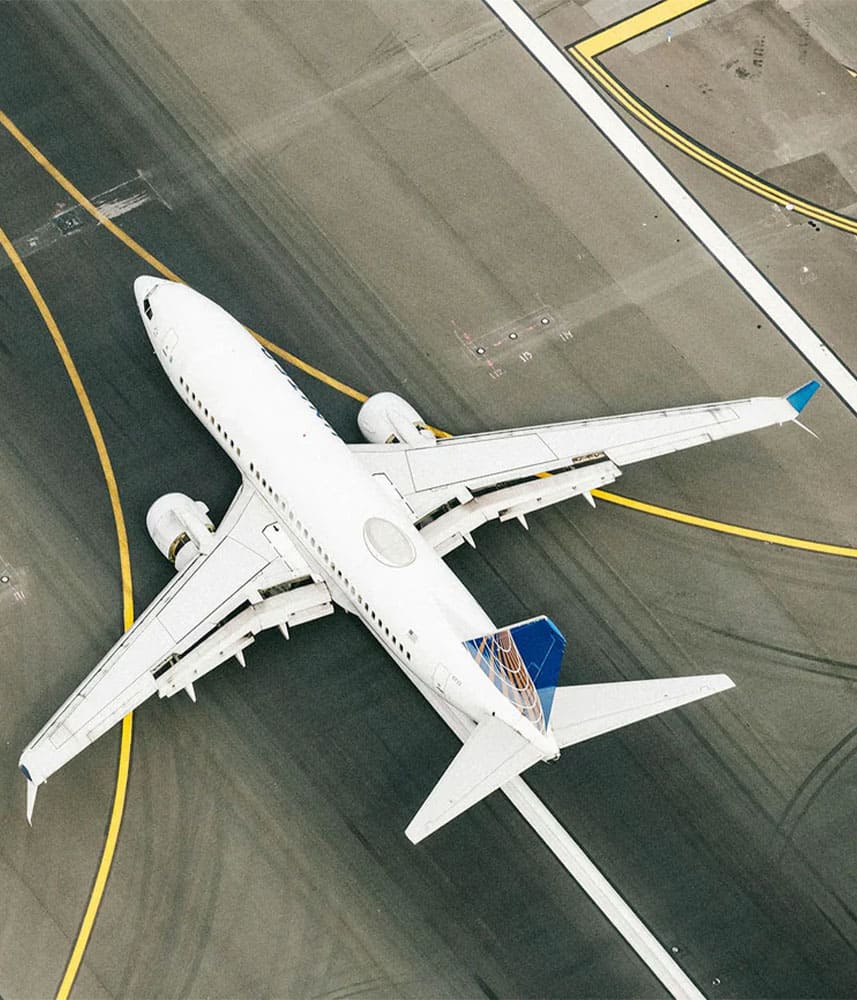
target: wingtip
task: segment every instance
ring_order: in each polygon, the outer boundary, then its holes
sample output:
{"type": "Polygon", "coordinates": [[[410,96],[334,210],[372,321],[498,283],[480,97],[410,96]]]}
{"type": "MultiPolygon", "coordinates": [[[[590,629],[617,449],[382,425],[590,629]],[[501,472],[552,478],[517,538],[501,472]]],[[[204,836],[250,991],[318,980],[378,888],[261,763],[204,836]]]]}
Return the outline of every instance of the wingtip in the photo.
{"type": "Polygon", "coordinates": [[[786,400],[799,415],[821,386],[817,380],[811,380],[787,395],[786,400]]]}
{"type": "Polygon", "coordinates": [[[427,836],[427,833],[417,827],[413,821],[405,830],[405,835],[412,845],[416,845],[427,836]]]}
{"type": "Polygon", "coordinates": [[[32,816],[38,788],[37,784],[31,780],[27,780],[27,792],[26,811],[28,824],[32,827],[32,816]]]}

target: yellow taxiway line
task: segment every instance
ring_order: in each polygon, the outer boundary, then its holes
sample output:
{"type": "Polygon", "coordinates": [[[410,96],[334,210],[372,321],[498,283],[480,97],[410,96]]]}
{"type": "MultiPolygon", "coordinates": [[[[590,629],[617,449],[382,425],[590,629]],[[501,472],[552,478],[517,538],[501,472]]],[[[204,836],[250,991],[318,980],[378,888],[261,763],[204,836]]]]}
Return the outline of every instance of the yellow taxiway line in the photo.
{"type": "Polygon", "coordinates": [[[857,220],[815,204],[764,180],[731,162],[690,137],[639,99],[597,60],[598,55],[630,39],[702,6],[697,0],[663,0],[644,11],[567,47],[566,51],[613,99],[645,126],[686,155],[730,181],[776,204],[830,226],[857,235],[857,220]]]}
{"type": "MultiPolygon", "coordinates": [[[[103,852],[92,891],[75,945],[57,995],[57,1000],[67,1000],[82,959],[101,901],[117,843],[127,789],[131,749],[132,717],[130,713],[124,719],[113,808],[103,852]]],[[[130,568],[123,519],[111,466],[99,429],[81,381],[58,329],[47,307],[11,243],[4,235],[2,245],[13,260],[48,326],[79,396],[97,447],[114,507],[123,571],[123,604],[126,629],[133,620],[130,568]]],[[[663,518],[742,538],[769,542],[806,551],[857,558],[857,549],[766,532],[699,517],[635,500],[598,489],[593,494],[604,501],[663,518]]],[[[162,276],[175,281],[183,280],[108,218],[72,184],[17,127],[1,109],[0,124],[87,212],[162,276]]],[[[367,395],[311,365],[251,330],[254,336],[269,350],[312,377],[359,401],[365,401],[367,395]]]]}
{"type": "Polygon", "coordinates": [[[594,497],[616,505],[661,518],[720,533],[814,553],[852,558],[857,558],[857,548],[799,538],[745,527],[714,520],[659,506],[597,489],[591,492],[594,497]]]}
{"type": "MultiPolygon", "coordinates": [[[[96,450],[110,500],[118,545],[122,587],[124,628],[128,629],[134,621],[134,612],[130,557],[124,518],[117,485],[111,462],[100,427],[84,385],[64,339],[44,298],[6,233],[0,227],[0,245],[10,260],[34,302],[52,338],[81,407],[96,450]]],[[[91,933],[105,888],[119,836],[126,797],[134,718],[128,713],[122,723],[117,779],[107,834],[89,900],[68,962],[57,993],[57,1000],[66,1000],[76,977],[91,933]]]]}
{"type": "MultiPolygon", "coordinates": [[[[85,211],[161,275],[170,280],[184,283],[182,278],[150,253],[102,212],[28,139],[4,112],[0,109],[0,123],[7,131],[85,211]]],[[[251,330],[248,331],[270,351],[277,354],[292,365],[335,389],[360,401],[365,401],[366,395],[318,369],[251,330]]]]}
{"type": "Polygon", "coordinates": [[[713,0],[662,0],[636,13],[610,25],[575,43],[577,51],[589,58],[595,57],[655,28],[674,20],[693,10],[713,2],[713,0]]]}
{"type": "MultiPolygon", "coordinates": [[[[594,492],[605,501],[635,509],[648,514],[747,539],[770,542],[806,551],[852,557],[857,557],[857,548],[820,542],[767,532],[713,520],[638,501],[605,491],[599,490],[594,492]]],[[[112,233],[162,275],[172,280],[183,281],[178,275],[142,247],[111,220],[107,219],[20,131],[0,109],[0,123],[91,215],[107,226],[112,233]]],[[[248,328],[251,333],[268,349],[304,372],[357,401],[366,401],[367,395],[304,361],[248,328]]],[[[677,15],[674,11],[681,5],[702,6],[694,0],[663,0],[656,8],[673,11],[666,20],[674,19],[677,15]]],[[[443,432],[438,432],[443,436],[450,436],[443,432]]]]}

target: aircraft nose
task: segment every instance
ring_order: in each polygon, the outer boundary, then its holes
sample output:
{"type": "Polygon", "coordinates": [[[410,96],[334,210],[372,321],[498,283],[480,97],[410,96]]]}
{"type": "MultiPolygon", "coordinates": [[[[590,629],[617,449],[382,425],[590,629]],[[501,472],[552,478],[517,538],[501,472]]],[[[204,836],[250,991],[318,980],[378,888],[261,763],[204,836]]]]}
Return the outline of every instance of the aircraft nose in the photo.
{"type": "Polygon", "coordinates": [[[142,307],[143,300],[149,296],[164,279],[157,278],[149,275],[143,275],[136,278],[133,285],[135,297],[138,305],[142,307]]]}

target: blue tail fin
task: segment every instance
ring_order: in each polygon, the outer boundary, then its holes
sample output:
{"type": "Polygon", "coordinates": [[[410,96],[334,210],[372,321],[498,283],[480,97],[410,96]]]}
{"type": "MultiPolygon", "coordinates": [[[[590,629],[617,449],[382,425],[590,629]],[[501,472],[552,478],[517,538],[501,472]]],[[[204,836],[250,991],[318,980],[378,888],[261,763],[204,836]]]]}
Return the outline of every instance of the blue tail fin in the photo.
{"type": "Polygon", "coordinates": [[[464,644],[488,678],[521,712],[543,732],[547,729],[566,641],[563,635],[551,620],[544,615],[468,641],[464,644]]]}

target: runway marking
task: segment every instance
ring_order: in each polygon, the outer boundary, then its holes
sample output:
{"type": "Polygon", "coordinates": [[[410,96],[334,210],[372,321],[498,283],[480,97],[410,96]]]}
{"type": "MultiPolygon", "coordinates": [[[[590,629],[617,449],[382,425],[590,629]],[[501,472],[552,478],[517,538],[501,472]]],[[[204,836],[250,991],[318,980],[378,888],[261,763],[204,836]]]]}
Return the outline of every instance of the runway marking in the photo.
{"type": "Polygon", "coordinates": [[[597,56],[667,21],[672,20],[713,0],[666,0],[569,46],[566,50],[584,70],[597,80],[601,87],[640,122],[683,153],[732,182],[771,202],[804,216],[849,233],[857,234],[857,220],[838,212],[823,207],[766,181],[695,140],[642,101],[597,60],[597,56]],[[658,13],[671,15],[663,20],[656,19],[658,13]]]}
{"type": "Polygon", "coordinates": [[[245,327],[256,339],[263,346],[268,350],[276,354],[295,367],[339,392],[352,398],[359,402],[364,402],[369,398],[367,394],[352,387],[299,358],[248,327],[245,327]]]}
{"type": "Polygon", "coordinates": [[[713,520],[644,502],[598,489],[592,491],[592,496],[607,502],[661,518],[678,522],[700,528],[743,538],[826,555],[831,555],[849,558],[857,558],[857,548],[821,542],[773,533],[713,520]]]}
{"type": "MultiPolygon", "coordinates": [[[[134,619],[133,596],[130,557],[124,518],[117,485],[111,462],[98,421],[85,388],[64,339],[38,287],[5,232],[0,227],[0,244],[26,287],[52,338],[81,407],[96,450],[109,495],[118,544],[122,591],[124,629],[129,629],[134,619]]],[[[103,895],[115,852],[125,804],[130,763],[133,728],[133,718],[130,712],[122,721],[120,749],[115,790],[107,834],[89,900],[68,962],[57,993],[57,1000],[66,1000],[81,964],[103,895]]]]}
{"type": "MultiPolygon", "coordinates": [[[[520,779],[516,779],[503,790],[560,861],[586,891],[649,968],[674,996],[698,998],[702,996],[694,984],[541,802],[520,779]]],[[[66,1000],[81,962],[103,894],[118,839],[127,788],[133,716],[129,713],[123,721],[122,740],[113,809],[102,858],[77,941],[57,995],[57,1000],[66,1000]]],[[[50,175],[118,238],[165,277],[181,282],[178,276],[142,247],[102,213],[24,136],[1,110],[0,122],[50,175]]],[[[557,73],[545,64],[544,49],[563,58],[564,65],[570,72],[573,68],[557,48],[517,4],[498,0],[483,1],[534,56],[540,47],[543,54],[535,56],[559,83],[557,73]]],[[[598,491],[602,499],[633,508],[741,536],[766,540],[781,537],[698,518],[598,491]]],[[[70,373],[74,371],[81,393],[85,393],[55,323],[20,259],[4,234],[4,249],[15,256],[18,268],[40,308],[70,373]]],[[[357,400],[366,400],[366,395],[341,382],[254,333],[267,348],[307,373],[357,400]]],[[[91,429],[95,440],[101,442],[99,453],[106,463],[105,478],[114,485],[110,500],[116,494],[117,534],[121,523],[124,538],[124,526],[111,466],[93,413],[91,429]]],[[[123,572],[123,592],[126,627],[133,621],[133,609],[130,604],[130,562],[128,562],[127,592],[123,572]]],[[[791,539],[795,546],[806,548],[820,544],[791,539]]],[[[617,117],[593,90],[593,94],[603,105],[608,114],[617,117]]],[[[560,85],[578,103],[566,81],[560,85]]],[[[825,551],[842,547],[823,546],[815,551],[825,551]]],[[[671,204],[681,219],[685,217],[671,204]]],[[[679,191],[689,198],[680,186],[679,191]]]]}
{"type": "Polygon", "coordinates": [[[60,186],[65,190],[95,219],[135,253],[158,270],[164,276],[177,281],[182,280],[155,258],[97,207],[66,177],[46,157],[18,128],[4,112],[0,109],[0,123],[60,186]]]}
{"type": "MultiPolygon", "coordinates": [[[[593,493],[604,501],[670,520],[674,520],[713,531],[759,541],[772,542],[788,547],[823,554],[857,557],[857,548],[803,539],[730,524],[681,512],[636,500],[603,490],[598,490],[593,493]]],[[[341,381],[310,364],[249,328],[247,328],[258,341],[269,350],[312,377],[359,402],[364,402],[369,395],[341,381]]],[[[84,202],[86,198],[20,131],[0,109],[0,122],[65,189],[84,202]]],[[[178,275],[124,233],[119,226],[112,224],[110,230],[163,276],[184,283],[178,275]]],[[[430,428],[440,437],[452,437],[448,433],[437,428],[430,428]]],[[[98,209],[92,206],[92,211],[98,214],[98,209]]]]}
{"type": "MultiPolygon", "coordinates": [[[[14,240],[14,246],[23,260],[67,238],[74,237],[86,227],[101,224],[86,213],[85,208],[73,200],[69,208],[62,204],[57,206],[48,219],[34,230],[14,240]]],[[[134,177],[92,198],[93,204],[112,220],[156,199],[168,207],[167,203],[162,199],[146,177],[139,170],[134,177]]],[[[0,261],[0,267],[6,267],[6,261],[0,261]]]]}
{"type": "MultiPolygon", "coordinates": [[[[161,275],[176,282],[185,283],[182,278],[143,247],[84,195],[18,128],[5,112],[0,109],[0,123],[49,174],[66,191],[91,215],[117,238],[161,275]]],[[[365,401],[365,395],[311,365],[253,331],[248,330],[264,346],[304,372],[359,401],[365,401]]]]}
{"type": "Polygon", "coordinates": [[[599,55],[653,29],[676,19],[691,11],[712,3],[714,0],[661,0],[596,32],[575,43],[575,47],[582,55],[591,58],[599,55]]]}
{"type": "MultiPolygon", "coordinates": [[[[482,0],[509,32],[584,114],[743,289],[773,321],[801,353],[812,362],[847,403],[857,414],[857,381],[769,281],[624,122],[595,87],[516,0],[482,0]]],[[[582,880],[581,884],[632,949],[673,996],[697,998],[703,996],[674,959],[620,897],[596,896],[582,880]]],[[[598,871],[591,873],[598,887],[615,891],[598,871]]],[[[568,870],[577,878],[577,860],[569,859],[568,870]]],[[[545,843],[562,859],[554,844],[546,838],[545,843]]],[[[576,847],[567,835],[562,840],[576,847]]]]}
{"type": "Polygon", "coordinates": [[[852,372],[704,209],[693,196],[623,121],[586,75],[576,69],[572,61],[513,0],[483,0],[506,25],[517,24],[514,33],[519,41],[619,153],[706,249],[849,408],[857,416],[857,380],[852,372]]]}

